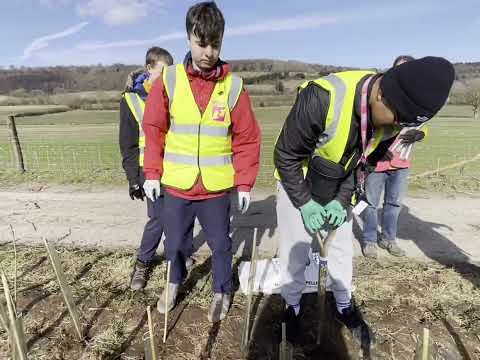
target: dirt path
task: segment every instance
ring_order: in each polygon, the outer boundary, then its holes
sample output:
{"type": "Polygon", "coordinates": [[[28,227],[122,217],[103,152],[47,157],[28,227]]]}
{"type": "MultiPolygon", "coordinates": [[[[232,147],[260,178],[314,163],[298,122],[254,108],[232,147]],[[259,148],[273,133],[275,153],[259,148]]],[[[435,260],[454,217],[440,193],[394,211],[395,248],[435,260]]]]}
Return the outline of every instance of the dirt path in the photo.
{"type": "MultiPolygon", "coordinates": [[[[135,248],[139,242],[146,215],[145,204],[139,201],[131,201],[124,188],[99,188],[57,186],[49,188],[24,188],[14,191],[7,189],[0,190],[0,242],[6,242],[11,240],[9,225],[12,225],[20,242],[25,243],[40,243],[40,233],[64,245],[111,248],[116,247],[135,248]]],[[[455,195],[415,193],[408,197],[401,214],[399,229],[399,239],[402,246],[411,257],[437,260],[442,263],[449,262],[480,262],[480,198],[455,195]]],[[[233,214],[233,229],[234,249],[237,254],[248,251],[252,240],[254,227],[259,227],[261,236],[260,249],[265,256],[274,256],[277,250],[278,236],[275,212],[275,194],[256,191],[253,202],[247,215],[233,214]]],[[[202,251],[207,250],[202,234],[195,237],[195,244],[202,251]]],[[[355,241],[356,255],[360,254],[358,241],[355,241]]],[[[361,224],[354,227],[358,237],[361,224]]],[[[195,235],[200,231],[197,223],[195,235]]]]}

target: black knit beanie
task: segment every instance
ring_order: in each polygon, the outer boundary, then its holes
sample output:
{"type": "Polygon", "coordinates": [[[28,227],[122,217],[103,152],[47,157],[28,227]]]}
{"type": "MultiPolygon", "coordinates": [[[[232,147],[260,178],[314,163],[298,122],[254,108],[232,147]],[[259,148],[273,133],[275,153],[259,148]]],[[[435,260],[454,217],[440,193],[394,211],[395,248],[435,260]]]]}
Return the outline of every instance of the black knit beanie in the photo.
{"type": "Polygon", "coordinates": [[[399,117],[402,126],[415,126],[429,120],[443,107],[446,102],[455,77],[454,67],[450,62],[443,58],[430,56],[407,62],[389,69],[383,76],[380,83],[380,87],[387,104],[393,108],[399,117]]]}

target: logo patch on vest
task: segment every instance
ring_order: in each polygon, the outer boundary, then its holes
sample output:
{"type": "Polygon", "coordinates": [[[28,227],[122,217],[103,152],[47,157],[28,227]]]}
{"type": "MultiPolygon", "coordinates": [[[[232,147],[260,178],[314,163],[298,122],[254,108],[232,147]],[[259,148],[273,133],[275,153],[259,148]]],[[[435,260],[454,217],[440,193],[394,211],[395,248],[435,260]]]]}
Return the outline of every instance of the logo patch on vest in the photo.
{"type": "Polygon", "coordinates": [[[226,108],[225,104],[221,103],[214,103],[213,106],[212,114],[212,118],[214,121],[223,122],[225,118],[226,108]]]}

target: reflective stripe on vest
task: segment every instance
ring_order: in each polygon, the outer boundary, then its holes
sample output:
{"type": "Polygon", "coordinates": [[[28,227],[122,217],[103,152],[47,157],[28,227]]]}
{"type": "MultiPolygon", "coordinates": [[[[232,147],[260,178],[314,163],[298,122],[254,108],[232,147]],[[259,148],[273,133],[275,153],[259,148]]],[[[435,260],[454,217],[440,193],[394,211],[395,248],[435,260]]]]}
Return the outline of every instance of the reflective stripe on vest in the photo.
{"type": "Polygon", "coordinates": [[[242,79],[232,74],[227,74],[224,79],[217,81],[205,112],[201,114],[190,87],[190,82],[183,64],[167,67],[163,73],[163,79],[166,92],[169,99],[170,125],[165,142],[165,150],[163,167],[162,184],[184,190],[190,189],[195,183],[201,173],[203,184],[208,191],[220,191],[234,187],[234,171],[232,163],[231,130],[231,121],[230,114],[237,102],[243,87],[242,79]]]}
{"type": "Polygon", "coordinates": [[[139,147],[139,166],[143,168],[144,162],[145,136],[142,125],[145,105],[145,103],[137,93],[128,92],[123,95],[125,99],[129,108],[138,124],[139,130],[139,137],[138,141],[139,147]]]}
{"type": "Polygon", "coordinates": [[[192,155],[187,155],[172,153],[166,153],[164,157],[165,161],[175,162],[181,164],[190,165],[194,166],[199,165],[200,167],[205,166],[221,166],[228,165],[232,164],[232,160],[231,156],[225,155],[227,156],[209,157],[202,157],[200,158],[196,156],[192,155]]]}
{"type": "MultiPolygon", "coordinates": [[[[349,136],[354,107],[356,88],[359,82],[366,76],[375,73],[368,71],[347,71],[328,75],[316,80],[312,81],[327,91],[330,96],[330,101],[325,124],[325,129],[317,141],[317,148],[312,156],[318,156],[336,163],[339,163],[343,157],[346,149],[349,136]]],[[[308,81],[299,86],[299,93],[312,82],[308,81]]],[[[308,167],[308,159],[303,164],[303,171],[305,177],[308,167]]],[[[280,178],[277,170],[275,170],[275,176],[279,181],[280,178]]],[[[345,169],[351,163],[351,157],[345,166],[345,169]]]]}

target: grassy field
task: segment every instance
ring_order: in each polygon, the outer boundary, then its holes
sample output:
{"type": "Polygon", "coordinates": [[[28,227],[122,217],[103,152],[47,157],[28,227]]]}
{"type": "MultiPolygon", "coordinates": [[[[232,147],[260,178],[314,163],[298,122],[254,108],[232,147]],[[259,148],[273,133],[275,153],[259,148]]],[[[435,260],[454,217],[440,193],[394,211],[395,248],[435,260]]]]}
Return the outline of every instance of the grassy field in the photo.
{"type": "MultiPolygon", "coordinates": [[[[123,183],[124,179],[118,147],[118,111],[73,111],[66,113],[18,118],[18,128],[28,172],[24,175],[16,175],[6,128],[0,127],[0,181],[5,184],[26,181],[68,183],[123,183]]],[[[429,137],[417,145],[412,173],[417,174],[463,160],[471,158],[480,152],[480,122],[472,120],[470,108],[462,106],[447,106],[431,124],[429,137]]],[[[261,107],[255,109],[263,134],[261,168],[257,185],[264,188],[272,187],[274,183],[272,176],[273,168],[272,154],[275,140],[289,110],[289,106],[261,107]]],[[[480,184],[480,164],[476,162],[459,169],[450,170],[440,176],[417,181],[415,185],[444,189],[446,187],[458,187],[476,190],[480,184]]]]}
{"type": "MultiPolygon", "coordinates": [[[[134,255],[124,250],[105,252],[83,249],[57,248],[80,315],[82,330],[87,337],[84,343],[78,341],[44,247],[17,247],[16,261],[12,245],[0,245],[0,268],[5,272],[13,289],[15,263],[17,267],[17,311],[23,320],[30,359],[83,359],[87,360],[118,359],[143,360],[143,338],[148,330],[146,322],[146,305],[154,307],[164,283],[165,262],[160,259],[145,290],[135,293],[129,290],[128,281],[134,255]]],[[[376,335],[377,345],[373,354],[376,359],[413,359],[419,337],[424,327],[430,328],[432,336],[433,359],[467,359],[466,351],[475,359],[480,353],[477,336],[480,330],[479,269],[470,265],[447,267],[437,264],[418,263],[412,260],[396,261],[389,259],[373,261],[360,258],[355,261],[354,293],[356,301],[376,335]]],[[[169,316],[169,333],[166,345],[161,342],[163,331],[163,317],[154,310],[153,315],[157,352],[164,360],[222,359],[278,359],[278,342],[283,305],[279,295],[254,297],[252,332],[250,346],[244,354],[240,353],[240,343],[246,300],[238,291],[235,295],[233,305],[226,320],[214,325],[207,323],[207,313],[212,294],[210,270],[211,258],[197,258],[197,262],[180,291],[179,303],[169,316]]],[[[295,351],[295,359],[331,359],[356,358],[355,347],[350,338],[332,322],[329,339],[340,339],[335,345],[327,344],[320,348],[313,346],[317,327],[316,294],[303,296],[302,336],[304,340],[295,351]]],[[[8,352],[7,332],[0,326],[0,358],[8,352]]]]}

